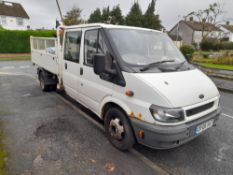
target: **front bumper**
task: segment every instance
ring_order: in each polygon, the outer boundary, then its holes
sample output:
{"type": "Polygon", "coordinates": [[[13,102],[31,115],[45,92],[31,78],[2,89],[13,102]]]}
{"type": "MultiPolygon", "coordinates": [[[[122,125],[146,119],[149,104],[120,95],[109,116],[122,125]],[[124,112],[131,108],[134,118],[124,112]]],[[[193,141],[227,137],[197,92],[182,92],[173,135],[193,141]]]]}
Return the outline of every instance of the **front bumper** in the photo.
{"type": "Polygon", "coordinates": [[[216,125],[216,121],[217,121],[220,115],[221,111],[219,108],[218,110],[191,122],[176,126],[161,126],[159,125],[146,123],[142,121],[135,119],[131,119],[131,120],[138,143],[139,143],[148,147],[158,149],[168,149],[176,147],[181,145],[197,137],[199,135],[196,135],[195,130],[197,126],[201,124],[210,120],[214,120],[214,126],[216,125]],[[141,131],[144,133],[144,137],[140,138],[138,133],[141,131]]]}

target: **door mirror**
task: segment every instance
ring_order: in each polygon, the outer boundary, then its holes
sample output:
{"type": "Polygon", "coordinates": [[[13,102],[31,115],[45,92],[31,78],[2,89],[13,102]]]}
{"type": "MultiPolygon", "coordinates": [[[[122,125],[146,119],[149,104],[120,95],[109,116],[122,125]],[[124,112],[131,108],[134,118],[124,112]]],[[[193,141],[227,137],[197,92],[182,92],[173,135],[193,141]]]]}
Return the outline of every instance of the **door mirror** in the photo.
{"type": "Polygon", "coordinates": [[[115,69],[107,68],[107,59],[106,55],[102,54],[95,54],[93,58],[93,62],[94,70],[95,74],[100,75],[103,73],[106,73],[112,75],[117,75],[117,73],[115,69]]]}
{"type": "Polygon", "coordinates": [[[102,54],[95,54],[93,58],[93,62],[94,70],[95,74],[99,75],[105,72],[106,60],[106,56],[102,54]]]}

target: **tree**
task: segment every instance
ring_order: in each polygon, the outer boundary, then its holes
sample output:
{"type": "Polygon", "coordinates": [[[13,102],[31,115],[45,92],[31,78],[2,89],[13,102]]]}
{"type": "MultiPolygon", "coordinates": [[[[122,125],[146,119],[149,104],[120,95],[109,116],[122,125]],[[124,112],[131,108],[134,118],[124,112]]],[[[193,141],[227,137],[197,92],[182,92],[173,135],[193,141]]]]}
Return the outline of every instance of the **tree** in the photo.
{"type": "Polygon", "coordinates": [[[102,22],[102,16],[101,11],[98,7],[90,16],[88,22],[91,23],[95,23],[102,22]]]}
{"type": "Polygon", "coordinates": [[[68,11],[63,20],[64,25],[70,26],[71,25],[76,25],[82,23],[83,21],[81,18],[81,14],[82,10],[76,7],[74,7],[69,11],[68,11]]]}
{"type": "Polygon", "coordinates": [[[149,4],[148,8],[143,17],[143,27],[153,29],[160,30],[162,27],[161,22],[159,18],[159,15],[155,15],[155,8],[156,2],[155,0],[151,0],[153,1],[149,4]]]}
{"type": "Polygon", "coordinates": [[[209,7],[203,10],[194,11],[188,14],[185,18],[191,17],[193,19],[201,23],[202,40],[204,40],[208,38],[210,33],[213,31],[213,26],[217,26],[219,22],[218,20],[219,18],[223,13],[223,9],[221,4],[219,3],[212,3],[214,4],[210,4],[209,7]]]}
{"type": "Polygon", "coordinates": [[[142,13],[139,3],[135,2],[131,8],[130,12],[129,13],[126,18],[126,25],[133,26],[141,27],[143,26],[142,23],[143,16],[142,13]]]}
{"type": "Polygon", "coordinates": [[[111,19],[112,17],[111,22],[112,24],[116,24],[123,25],[124,23],[124,18],[122,14],[122,12],[119,5],[115,6],[114,6],[110,13],[111,19]]]}
{"type": "Polygon", "coordinates": [[[102,13],[102,22],[107,22],[109,20],[110,14],[110,10],[109,5],[107,8],[103,8],[102,13]]]}

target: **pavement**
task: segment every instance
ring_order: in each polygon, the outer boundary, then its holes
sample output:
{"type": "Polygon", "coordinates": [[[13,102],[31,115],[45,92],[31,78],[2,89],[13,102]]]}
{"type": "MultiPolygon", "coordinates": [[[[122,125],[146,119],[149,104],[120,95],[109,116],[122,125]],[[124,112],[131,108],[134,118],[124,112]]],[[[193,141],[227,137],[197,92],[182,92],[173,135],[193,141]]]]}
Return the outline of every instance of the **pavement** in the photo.
{"type": "Polygon", "coordinates": [[[233,93],[233,71],[227,70],[223,70],[211,68],[206,68],[201,66],[197,64],[194,64],[194,65],[210,77],[216,85],[220,90],[225,91],[232,93],[233,93]]]}
{"type": "Polygon", "coordinates": [[[7,163],[10,175],[41,175],[46,174],[50,175],[59,174],[63,175],[90,174],[120,174],[124,175],[136,174],[140,175],[165,174],[206,175],[233,174],[233,93],[221,92],[221,104],[223,113],[218,122],[217,126],[208,130],[198,138],[180,147],[169,150],[153,150],[137,144],[131,152],[121,152],[111,146],[104,133],[102,123],[96,119],[95,115],[77,103],[64,96],[54,92],[50,93],[42,93],[36,80],[36,71],[30,62],[0,62],[0,121],[4,126],[3,131],[6,137],[5,143],[9,156],[7,163]]]}
{"type": "Polygon", "coordinates": [[[233,80],[226,79],[222,78],[214,77],[210,77],[214,82],[219,89],[223,91],[227,91],[233,93],[233,80]]]}

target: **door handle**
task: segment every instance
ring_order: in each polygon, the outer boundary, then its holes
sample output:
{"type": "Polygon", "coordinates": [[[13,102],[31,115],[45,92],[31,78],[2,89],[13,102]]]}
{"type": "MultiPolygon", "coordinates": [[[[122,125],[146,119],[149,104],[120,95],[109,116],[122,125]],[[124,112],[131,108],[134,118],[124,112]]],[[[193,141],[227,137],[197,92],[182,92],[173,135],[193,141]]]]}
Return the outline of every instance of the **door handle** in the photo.
{"type": "Polygon", "coordinates": [[[80,70],[80,74],[82,77],[83,73],[83,68],[81,66],[80,70]]]}
{"type": "Polygon", "coordinates": [[[67,69],[67,63],[65,63],[65,69],[67,69]]]}

